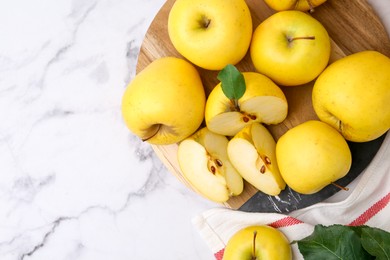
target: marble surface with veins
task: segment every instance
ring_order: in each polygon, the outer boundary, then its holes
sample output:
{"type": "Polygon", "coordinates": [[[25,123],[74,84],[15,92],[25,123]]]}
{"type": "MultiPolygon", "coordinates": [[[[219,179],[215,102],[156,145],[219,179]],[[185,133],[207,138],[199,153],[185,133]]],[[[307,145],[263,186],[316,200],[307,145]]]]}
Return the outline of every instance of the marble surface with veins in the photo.
{"type": "Polygon", "coordinates": [[[143,143],[128,131],[123,123],[120,110],[121,97],[128,82],[134,76],[138,53],[145,33],[153,18],[165,1],[161,0],[83,0],[79,1],[63,0],[54,1],[46,0],[17,0],[13,1],[0,1],[0,238],[0,260],[48,260],[195,259],[213,259],[211,252],[192,225],[191,218],[204,210],[215,206],[189,190],[165,169],[148,144],[143,143]]]}

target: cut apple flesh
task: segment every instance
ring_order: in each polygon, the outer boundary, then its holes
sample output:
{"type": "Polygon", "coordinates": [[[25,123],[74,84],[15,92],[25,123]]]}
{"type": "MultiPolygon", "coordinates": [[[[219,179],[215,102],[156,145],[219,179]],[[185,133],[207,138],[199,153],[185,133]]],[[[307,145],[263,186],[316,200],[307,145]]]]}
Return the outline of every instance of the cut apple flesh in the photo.
{"type": "Polygon", "coordinates": [[[241,111],[244,111],[249,114],[256,116],[256,121],[261,122],[268,125],[273,124],[277,124],[283,121],[287,116],[287,110],[288,110],[286,101],[280,98],[272,96],[258,96],[248,100],[244,102],[240,105],[241,111]]]}
{"type": "Polygon", "coordinates": [[[267,124],[277,124],[283,121],[287,116],[288,106],[286,100],[280,98],[275,96],[258,96],[249,99],[243,102],[239,102],[240,111],[225,111],[215,116],[207,122],[207,125],[210,130],[216,133],[228,136],[233,136],[246,126],[255,122],[259,122],[267,124]]]}
{"type": "Polygon", "coordinates": [[[210,156],[209,158],[210,162],[214,165],[219,173],[225,177],[227,186],[230,191],[232,196],[238,195],[242,193],[243,189],[243,180],[241,176],[237,171],[232,165],[229,159],[227,152],[228,139],[224,136],[213,133],[206,128],[202,128],[206,133],[203,139],[204,143],[203,144],[207,151],[210,156]]]}
{"type": "Polygon", "coordinates": [[[227,149],[228,139],[224,136],[210,132],[207,128],[203,128],[196,133],[191,137],[186,139],[179,144],[178,153],[178,161],[183,175],[196,191],[212,201],[219,202],[226,202],[231,196],[238,195],[243,191],[243,179],[229,161],[227,154],[227,149]]]}
{"type": "Polygon", "coordinates": [[[254,121],[248,120],[250,121],[246,122],[245,123],[244,116],[241,112],[233,111],[232,112],[228,112],[222,113],[216,116],[211,120],[209,121],[207,125],[209,129],[216,133],[227,136],[233,136],[238,132],[244,127],[247,125],[252,123],[254,121]]]}
{"type": "Polygon", "coordinates": [[[260,191],[273,196],[277,195],[284,189],[286,185],[280,174],[276,161],[275,150],[276,144],[272,136],[265,127],[258,123],[254,123],[240,131],[233,139],[229,141],[228,148],[228,155],[231,162],[244,179],[260,191]]]}

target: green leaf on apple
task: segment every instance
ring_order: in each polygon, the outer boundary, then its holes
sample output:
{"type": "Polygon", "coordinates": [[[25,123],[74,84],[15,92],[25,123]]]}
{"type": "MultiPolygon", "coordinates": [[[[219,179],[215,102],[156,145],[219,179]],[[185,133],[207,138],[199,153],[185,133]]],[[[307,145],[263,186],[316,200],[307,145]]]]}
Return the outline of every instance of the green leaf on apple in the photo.
{"type": "Polygon", "coordinates": [[[235,105],[237,101],[237,100],[243,96],[246,90],[245,80],[243,74],[233,65],[229,64],[223,68],[219,73],[217,77],[217,79],[221,81],[221,84],[222,90],[226,97],[233,101],[235,105]]]}
{"type": "Polygon", "coordinates": [[[313,233],[305,238],[296,242],[298,243],[298,247],[305,260],[309,259],[371,259],[390,260],[390,249],[388,245],[390,244],[390,233],[380,229],[366,226],[347,226],[337,224],[329,226],[316,225],[313,233]]]}

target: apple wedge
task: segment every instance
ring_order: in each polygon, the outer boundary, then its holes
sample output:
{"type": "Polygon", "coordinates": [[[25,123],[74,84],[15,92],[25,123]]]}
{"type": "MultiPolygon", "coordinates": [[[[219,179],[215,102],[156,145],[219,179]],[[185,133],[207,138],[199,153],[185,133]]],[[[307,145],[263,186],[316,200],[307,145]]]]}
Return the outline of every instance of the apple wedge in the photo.
{"type": "Polygon", "coordinates": [[[257,72],[242,72],[245,82],[245,92],[239,99],[235,100],[229,99],[224,93],[222,87],[223,82],[220,82],[211,92],[206,102],[205,113],[205,121],[208,128],[212,131],[219,134],[227,136],[233,136],[246,126],[254,122],[260,122],[266,124],[277,124],[281,122],[286,118],[288,110],[288,106],[286,98],[282,90],[271,80],[267,77],[257,72]]]}
{"type": "Polygon", "coordinates": [[[227,137],[211,132],[208,128],[204,127],[180,143],[178,149],[178,161],[183,174],[187,181],[192,185],[195,190],[205,197],[216,202],[226,202],[232,196],[240,195],[243,190],[243,180],[241,176],[232,165],[229,160],[227,153],[227,149],[228,141],[227,137]]]}
{"type": "Polygon", "coordinates": [[[232,164],[244,179],[260,191],[271,196],[276,196],[285,188],[286,184],[281,175],[277,164],[275,151],[276,147],[276,142],[266,127],[259,123],[254,123],[247,126],[238,133],[229,141],[227,149],[229,158],[232,164]]]}

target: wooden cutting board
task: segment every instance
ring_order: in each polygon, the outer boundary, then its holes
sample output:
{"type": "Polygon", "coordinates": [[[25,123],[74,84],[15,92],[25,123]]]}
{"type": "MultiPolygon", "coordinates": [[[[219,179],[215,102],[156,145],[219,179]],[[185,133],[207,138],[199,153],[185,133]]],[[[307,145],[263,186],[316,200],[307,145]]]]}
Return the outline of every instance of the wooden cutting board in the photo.
{"type": "MultiPolygon", "coordinates": [[[[385,29],[369,4],[363,0],[328,0],[326,3],[316,8],[312,16],[319,20],[327,30],[332,40],[332,51],[330,63],[344,56],[363,50],[376,50],[390,57],[390,42],[385,29]]],[[[152,22],[146,34],[140,50],[137,67],[137,73],[144,69],[149,63],[158,58],[168,56],[182,57],[175,49],[170,41],[167,30],[167,19],[174,0],[167,0],[152,22]]],[[[289,106],[289,113],[287,118],[280,124],[268,127],[276,140],[286,131],[296,125],[310,119],[317,119],[311,104],[311,91],[313,82],[298,87],[282,88],[287,98],[289,106]]],[[[240,196],[234,197],[224,204],[226,207],[237,209],[241,208],[247,211],[273,211],[268,209],[255,208],[251,206],[262,200],[271,199],[263,196],[251,185],[246,182],[244,191],[240,196]],[[251,204],[247,202],[252,198],[251,204]]],[[[190,188],[196,191],[183,177],[177,159],[177,144],[163,146],[152,145],[155,152],[168,169],[181,181],[190,188]]],[[[274,13],[262,0],[246,0],[252,14],[254,30],[259,23],[274,13]]],[[[218,71],[209,71],[199,68],[207,96],[218,82],[217,77],[218,71]]],[[[371,149],[370,155],[359,162],[358,173],[367,165],[380,145],[380,141],[373,145],[367,144],[361,148],[357,146],[354,150],[371,149]]],[[[241,71],[255,71],[248,54],[236,67],[241,71]]],[[[317,196],[315,200],[304,201],[297,208],[307,206],[327,198],[337,191],[333,190],[317,196]]],[[[288,196],[297,197],[290,190],[288,196]]],[[[364,152],[355,157],[366,156],[364,152]]],[[[282,212],[280,209],[275,211],[282,212]]]]}

